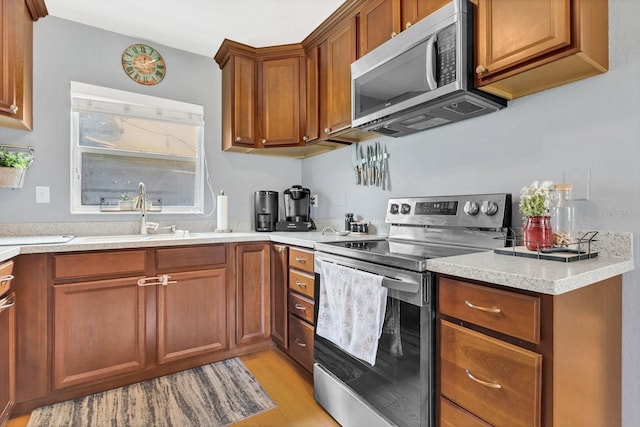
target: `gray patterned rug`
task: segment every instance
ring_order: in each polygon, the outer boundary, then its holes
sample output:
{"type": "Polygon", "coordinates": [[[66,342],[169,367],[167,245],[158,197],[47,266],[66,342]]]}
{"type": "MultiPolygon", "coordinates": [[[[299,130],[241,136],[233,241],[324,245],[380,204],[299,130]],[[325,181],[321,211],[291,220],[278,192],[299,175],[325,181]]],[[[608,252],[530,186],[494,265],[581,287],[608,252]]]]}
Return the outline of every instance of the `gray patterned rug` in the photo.
{"type": "Polygon", "coordinates": [[[205,427],[223,426],[257,414],[276,406],[238,357],[227,360],[96,394],[35,409],[30,416],[28,427],[94,426],[147,427],[183,427],[192,426],[205,427]]]}

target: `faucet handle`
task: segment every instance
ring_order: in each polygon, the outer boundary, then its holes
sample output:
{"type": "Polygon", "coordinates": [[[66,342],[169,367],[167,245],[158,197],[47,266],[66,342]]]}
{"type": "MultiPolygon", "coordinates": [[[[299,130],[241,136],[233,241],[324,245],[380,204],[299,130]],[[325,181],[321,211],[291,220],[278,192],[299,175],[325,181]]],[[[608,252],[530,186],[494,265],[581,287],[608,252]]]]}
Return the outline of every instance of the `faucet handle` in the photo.
{"type": "Polygon", "coordinates": [[[171,233],[175,233],[176,231],[176,226],[177,225],[173,224],[169,226],[161,227],[164,229],[170,230],[171,233]]]}
{"type": "Polygon", "coordinates": [[[157,230],[159,226],[159,223],[151,222],[146,222],[146,227],[153,230],[157,230]]]}

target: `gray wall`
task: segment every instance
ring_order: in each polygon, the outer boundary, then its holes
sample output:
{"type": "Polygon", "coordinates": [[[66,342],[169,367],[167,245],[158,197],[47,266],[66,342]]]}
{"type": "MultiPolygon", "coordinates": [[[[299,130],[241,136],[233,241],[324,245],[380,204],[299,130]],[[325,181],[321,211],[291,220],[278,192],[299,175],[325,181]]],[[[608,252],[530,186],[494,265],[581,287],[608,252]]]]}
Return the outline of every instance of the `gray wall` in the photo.
{"type": "MultiPolygon", "coordinates": [[[[350,162],[350,149],[344,149],[302,161],[220,152],[220,70],[212,59],[153,44],[167,59],[167,76],[161,84],[148,88],[134,83],[121,71],[120,56],[125,47],[139,40],[50,17],[38,21],[35,26],[34,63],[34,132],[0,129],[0,142],[33,146],[36,150],[37,162],[30,168],[24,188],[20,190],[0,189],[1,224],[22,223],[77,223],[104,220],[102,216],[69,214],[69,81],[72,80],[205,105],[206,127],[205,144],[215,192],[223,188],[230,197],[229,216],[231,225],[238,228],[251,226],[252,192],[261,189],[281,191],[293,184],[301,183],[320,195],[320,206],[311,213],[318,220],[341,220],[345,212],[354,212],[361,217],[378,222],[383,221],[387,198],[395,196],[474,193],[479,192],[511,192],[516,200],[521,187],[536,179],[562,182],[566,171],[590,171],[590,200],[579,203],[581,211],[580,228],[587,229],[640,233],[640,143],[640,78],[640,29],[637,25],[640,3],[635,0],[610,0],[610,73],[512,101],[502,112],[399,139],[378,138],[390,151],[391,188],[387,191],[355,185],[350,162]],[[35,185],[50,185],[52,202],[48,204],[35,204],[35,185]]],[[[636,403],[640,397],[640,301],[639,274],[632,272],[624,276],[623,346],[623,426],[640,425],[640,411],[636,403]]],[[[123,215],[106,218],[115,221],[134,221],[135,217],[123,215]]],[[[640,266],[637,237],[634,244],[635,262],[640,266]]],[[[189,216],[190,221],[206,221],[212,218],[189,216]]]]}
{"type": "MultiPolygon", "coordinates": [[[[345,212],[352,212],[365,219],[383,222],[388,197],[425,195],[470,194],[480,192],[511,192],[517,200],[521,188],[536,179],[563,182],[565,171],[590,171],[590,200],[579,202],[580,214],[579,227],[584,230],[630,231],[635,234],[634,244],[635,264],[640,269],[638,241],[640,234],[640,53],[640,30],[637,19],[640,14],[640,3],[636,0],[610,0],[610,71],[602,75],[549,90],[510,102],[508,108],[495,114],[442,127],[399,139],[381,137],[371,141],[380,141],[390,151],[389,166],[392,186],[389,191],[355,185],[349,148],[303,161],[302,182],[318,195],[321,203],[315,214],[316,218],[343,218],[345,212]]],[[[628,427],[640,425],[640,309],[640,275],[637,270],[623,277],[623,422],[628,427]]],[[[520,214],[514,202],[514,225],[520,222],[520,214]]]]}
{"type": "MultiPolygon", "coordinates": [[[[262,189],[280,191],[294,184],[300,184],[300,160],[221,152],[221,71],[213,59],[148,42],[162,53],[167,64],[167,75],[160,84],[148,87],[135,83],[124,74],[121,64],[121,53],[131,43],[144,41],[49,16],[36,22],[34,28],[34,132],[0,129],[0,143],[31,145],[35,148],[36,160],[28,170],[24,187],[19,190],[0,189],[0,206],[19,206],[21,209],[4,209],[0,222],[5,223],[73,222],[104,221],[104,215],[70,215],[70,106],[69,81],[75,81],[203,105],[205,112],[205,148],[214,191],[217,195],[222,188],[229,197],[229,211],[230,225],[234,228],[249,227],[253,210],[252,193],[262,189]],[[50,185],[51,204],[35,204],[35,186],[50,185]]],[[[106,217],[110,221],[136,221],[136,214],[117,214],[106,217]]],[[[202,216],[177,216],[173,218],[194,220],[215,220],[215,213],[209,218],[202,216]]],[[[154,214],[152,221],[170,221],[172,216],[154,214]]],[[[206,195],[205,212],[210,212],[212,205],[211,196],[206,195]]],[[[155,191],[152,183],[146,183],[148,191],[155,191]]]]}

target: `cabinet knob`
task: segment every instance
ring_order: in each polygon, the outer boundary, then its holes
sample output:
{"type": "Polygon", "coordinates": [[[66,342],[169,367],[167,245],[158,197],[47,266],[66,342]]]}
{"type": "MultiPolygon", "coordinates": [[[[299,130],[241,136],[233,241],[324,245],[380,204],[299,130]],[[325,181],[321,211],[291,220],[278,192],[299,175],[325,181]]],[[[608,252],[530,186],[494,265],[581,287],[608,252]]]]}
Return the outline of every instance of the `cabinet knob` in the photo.
{"type": "Polygon", "coordinates": [[[11,114],[15,114],[17,113],[19,109],[17,105],[13,104],[9,107],[9,111],[11,114]]]}
{"type": "Polygon", "coordinates": [[[309,139],[307,136],[303,136],[303,141],[307,142],[309,139]]]}
{"type": "Polygon", "coordinates": [[[278,252],[281,253],[285,252],[286,250],[286,246],[281,246],[279,247],[278,248],[278,252]]]}
{"type": "Polygon", "coordinates": [[[241,137],[237,136],[239,137],[236,137],[235,141],[236,139],[236,142],[240,142],[241,141],[241,137]]]}
{"type": "Polygon", "coordinates": [[[487,72],[488,70],[482,65],[478,65],[476,68],[476,73],[479,74],[483,74],[487,72]]]}
{"type": "Polygon", "coordinates": [[[407,23],[406,21],[405,28],[406,29],[407,29],[412,26],[412,22],[408,21],[407,23]]]}
{"type": "Polygon", "coordinates": [[[330,129],[329,128],[325,128],[324,131],[327,135],[330,131],[330,129]]]}
{"type": "Polygon", "coordinates": [[[392,32],[390,36],[392,38],[393,38],[398,34],[396,32],[392,32]]]}
{"type": "Polygon", "coordinates": [[[267,143],[266,139],[262,139],[261,142],[263,145],[266,145],[266,141],[267,143]]]}

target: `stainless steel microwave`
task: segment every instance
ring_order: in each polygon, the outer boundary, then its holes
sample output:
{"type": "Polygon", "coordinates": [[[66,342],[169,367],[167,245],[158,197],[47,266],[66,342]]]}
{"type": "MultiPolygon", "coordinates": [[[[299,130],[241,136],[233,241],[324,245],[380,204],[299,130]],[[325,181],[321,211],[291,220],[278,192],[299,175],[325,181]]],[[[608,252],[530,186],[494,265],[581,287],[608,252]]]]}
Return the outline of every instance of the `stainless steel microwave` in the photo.
{"type": "Polygon", "coordinates": [[[473,73],[473,5],[467,0],[454,0],[351,64],[352,87],[352,127],[396,137],[418,132],[427,129],[497,111],[507,105],[506,100],[475,89],[473,73]]]}

